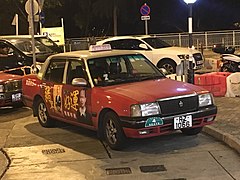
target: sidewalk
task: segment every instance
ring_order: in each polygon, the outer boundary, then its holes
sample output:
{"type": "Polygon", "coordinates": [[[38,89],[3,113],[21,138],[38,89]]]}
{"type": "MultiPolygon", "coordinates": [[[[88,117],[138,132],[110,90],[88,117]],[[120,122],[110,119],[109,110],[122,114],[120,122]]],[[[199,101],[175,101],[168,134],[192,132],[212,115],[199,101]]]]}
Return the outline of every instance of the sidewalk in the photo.
{"type": "MultiPolygon", "coordinates": [[[[218,108],[218,113],[214,123],[210,126],[207,126],[202,130],[206,133],[224,142],[232,148],[236,150],[236,151],[240,153],[240,117],[239,119],[240,111],[240,98],[236,97],[232,98],[226,97],[215,97],[215,103],[217,104],[218,108]]],[[[221,55],[213,52],[210,50],[206,50],[203,52],[205,59],[205,66],[203,69],[204,72],[214,72],[218,71],[217,66],[217,60],[219,60],[221,55]]],[[[236,51],[235,53],[239,54],[240,52],[236,51]]]]}
{"type": "Polygon", "coordinates": [[[215,102],[218,108],[218,111],[217,116],[214,123],[210,126],[208,126],[204,127],[203,131],[208,134],[225,143],[231,147],[233,149],[240,153],[240,98],[238,97],[215,97],[215,102]]]}

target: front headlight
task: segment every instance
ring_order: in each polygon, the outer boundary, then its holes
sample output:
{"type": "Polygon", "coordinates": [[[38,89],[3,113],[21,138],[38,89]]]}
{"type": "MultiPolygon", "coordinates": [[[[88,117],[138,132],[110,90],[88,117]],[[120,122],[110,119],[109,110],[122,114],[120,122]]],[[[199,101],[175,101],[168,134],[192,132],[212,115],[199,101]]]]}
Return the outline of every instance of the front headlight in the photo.
{"type": "Polygon", "coordinates": [[[211,94],[209,93],[205,94],[202,94],[198,95],[199,103],[199,107],[201,107],[208,106],[213,104],[213,99],[211,94]]]}
{"type": "Polygon", "coordinates": [[[4,92],[4,85],[0,85],[0,92],[4,92]]]}
{"type": "Polygon", "coordinates": [[[153,102],[153,103],[142,104],[134,105],[131,106],[131,117],[139,117],[150,116],[160,114],[160,108],[158,104],[158,103],[153,102]]]}

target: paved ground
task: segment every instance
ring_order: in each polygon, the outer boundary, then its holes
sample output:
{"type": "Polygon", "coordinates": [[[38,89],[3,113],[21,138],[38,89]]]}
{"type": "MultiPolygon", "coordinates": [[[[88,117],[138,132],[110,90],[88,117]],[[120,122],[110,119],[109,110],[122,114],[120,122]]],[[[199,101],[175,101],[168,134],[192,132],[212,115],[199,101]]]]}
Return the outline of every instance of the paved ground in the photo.
{"type": "Polygon", "coordinates": [[[210,126],[204,127],[204,131],[214,137],[224,142],[234,149],[238,152],[240,153],[240,118],[239,120],[240,114],[240,98],[238,97],[215,97],[215,101],[218,107],[218,112],[217,117],[214,123],[210,126]]]}

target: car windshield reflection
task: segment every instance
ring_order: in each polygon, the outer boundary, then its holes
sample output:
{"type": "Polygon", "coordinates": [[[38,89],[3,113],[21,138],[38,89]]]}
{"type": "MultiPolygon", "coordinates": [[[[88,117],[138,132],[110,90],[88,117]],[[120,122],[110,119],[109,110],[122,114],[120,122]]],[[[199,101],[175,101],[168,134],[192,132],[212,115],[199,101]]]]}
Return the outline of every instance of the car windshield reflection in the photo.
{"type": "MultiPolygon", "coordinates": [[[[56,45],[52,42],[46,38],[35,38],[35,53],[38,54],[45,54],[52,53],[56,52],[56,45]]],[[[27,39],[27,38],[25,39],[11,39],[10,41],[20,50],[26,54],[32,54],[32,43],[31,39],[27,39]]]]}
{"type": "Polygon", "coordinates": [[[108,57],[92,59],[88,60],[88,64],[91,76],[95,86],[104,86],[120,84],[125,83],[135,82],[149,80],[162,78],[166,77],[152,64],[142,55],[136,54],[133,55],[125,55],[108,57]]]}

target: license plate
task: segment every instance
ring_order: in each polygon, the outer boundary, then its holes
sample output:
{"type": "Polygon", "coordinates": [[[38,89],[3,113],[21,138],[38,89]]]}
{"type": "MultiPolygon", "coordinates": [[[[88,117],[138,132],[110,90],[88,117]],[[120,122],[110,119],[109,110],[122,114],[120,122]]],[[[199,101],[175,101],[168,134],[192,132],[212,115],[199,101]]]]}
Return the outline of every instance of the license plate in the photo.
{"type": "Polygon", "coordinates": [[[198,61],[197,62],[196,61],[197,65],[199,65],[203,64],[203,60],[198,61]]]}
{"type": "Polygon", "coordinates": [[[12,102],[21,101],[21,93],[15,93],[17,94],[12,94],[12,102]]]}
{"type": "Polygon", "coordinates": [[[186,115],[188,116],[183,116],[175,117],[174,120],[174,129],[179,129],[192,127],[192,115],[186,115]]]}

